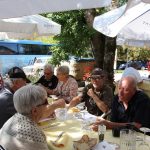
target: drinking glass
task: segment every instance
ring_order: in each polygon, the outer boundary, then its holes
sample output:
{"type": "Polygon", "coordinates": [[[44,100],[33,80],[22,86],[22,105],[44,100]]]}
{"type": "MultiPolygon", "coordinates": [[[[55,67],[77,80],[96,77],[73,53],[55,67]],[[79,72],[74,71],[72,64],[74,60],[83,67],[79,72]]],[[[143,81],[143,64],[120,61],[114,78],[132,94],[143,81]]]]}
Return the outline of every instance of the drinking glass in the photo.
{"type": "Polygon", "coordinates": [[[146,138],[146,133],[149,132],[150,132],[150,129],[148,128],[143,127],[139,129],[141,130],[139,131],[141,131],[145,134],[143,136],[143,140],[138,146],[138,150],[150,150],[150,146],[149,145],[146,141],[145,136],[146,138]]]}
{"type": "Polygon", "coordinates": [[[55,110],[56,118],[61,121],[65,121],[67,118],[67,109],[65,108],[59,108],[55,110]]]}
{"type": "Polygon", "coordinates": [[[106,126],[102,124],[98,126],[98,130],[99,142],[103,141],[104,140],[104,136],[106,131],[106,126]]]}
{"type": "Polygon", "coordinates": [[[134,130],[126,129],[122,129],[120,132],[120,150],[136,150],[136,132],[134,130]]]}

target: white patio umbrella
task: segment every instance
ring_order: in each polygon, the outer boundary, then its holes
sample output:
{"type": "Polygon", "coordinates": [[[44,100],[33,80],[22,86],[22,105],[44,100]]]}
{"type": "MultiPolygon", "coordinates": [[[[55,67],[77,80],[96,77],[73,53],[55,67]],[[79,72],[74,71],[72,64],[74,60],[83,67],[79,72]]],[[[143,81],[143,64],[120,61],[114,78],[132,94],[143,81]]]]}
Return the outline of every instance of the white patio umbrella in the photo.
{"type": "Polygon", "coordinates": [[[119,37],[117,37],[117,45],[124,45],[138,47],[145,47],[150,48],[150,40],[141,40],[127,39],[119,37]]]}
{"type": "Polygon", "coordinates": [[[38,14],[43,13],[65,11],[72,10],[83,9],[96,8],[103,7],[107,6],[111,4],[111,0],[43,0],[45,1],[41,0],[1,0],[0,3],[0,18],[2,19],[6,18],[10,18],[24,16],[38,14]]]}
{"type": "Polygon", "coordinates": [[[150,40],[150,4],[142,2],[140,1],[142,0],[129,0],[127,6],[125,5],[117,9],[111,11],[95,18],[94,20],[93,27],[100,32],[106,35],[111,37],[115,37],[117,35],[122,37],[126,39],[139,40],[150,40]]]}
{"type": "Polygon", "coordinates": [[[34,15],[30,16],[26,16],[18,18],[2,19],[0,21],[0,35],[1,39],[8,38],[15,38],[19,39],[24,38],[29,38],[37,36],[47,36],[60,34],[61,30],[61,25],[40,15],[34,15]]]}
{"type": "Polygon", "coordinates": [[[145,3],[150,3],[150,0],[141,0],[145,3]]]}

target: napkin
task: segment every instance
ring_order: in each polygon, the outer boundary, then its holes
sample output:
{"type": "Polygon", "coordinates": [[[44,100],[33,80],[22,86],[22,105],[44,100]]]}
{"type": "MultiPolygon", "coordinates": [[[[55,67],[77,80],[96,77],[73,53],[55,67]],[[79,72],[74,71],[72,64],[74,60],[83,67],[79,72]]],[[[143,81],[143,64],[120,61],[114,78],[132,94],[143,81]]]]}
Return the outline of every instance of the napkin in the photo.
{"type": "Polygon", "coordinates": [[[47,138],[47,141],[49,149],[54,150],[61,150],[59,149],[64,150],[71,150],[72,148],[73,143],[72,142],[72,138],[66,133],[64,133],[61,137],[55,144],[53,143],[55,140],[52,141],[50,137],[47,138]]]}
{"type": "Polygon", "coordinates": [[[94,147],[93,148],[92,150],[115,150],[117,148],[113,145],[112,145],[105,141],[103,141],[99,143],[94,147]]]}
{"type": "Polygon", "coordinates": [[[96,146],[97,140],[96,138],[89,138],[88,135],[83,135],[81,139],[77,141],[75,141],[73,142],[74,150],[91,150],[93,146],[94,148],[95,144],[96,146]]]}
{"type": "Polygon", "coordinates": [[[85,114],[83,116],[83,118],[88,125],[92,124],[92,123],[96,122],[97,116],[95,116],[87,112],[82,111],[81,113],[85,114]]]}

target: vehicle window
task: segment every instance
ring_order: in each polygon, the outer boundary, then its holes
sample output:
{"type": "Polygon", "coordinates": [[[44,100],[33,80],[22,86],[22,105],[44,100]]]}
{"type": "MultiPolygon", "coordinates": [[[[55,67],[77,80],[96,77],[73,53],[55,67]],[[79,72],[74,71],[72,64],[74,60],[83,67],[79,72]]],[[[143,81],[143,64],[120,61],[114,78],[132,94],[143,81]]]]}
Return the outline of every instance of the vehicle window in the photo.
{"type": "Polygon", "coordinates": [[[16,54],[18,53],[17,48],[17,44],[5,43],[1,43],[0,46],[0,55],[9,54],[7,55],[16,54]]]}
{"type": "Polygon", "coordinates": [[[44,54],[48,53],[49,49],[50,51],[50,46],[42,45],[27,44],[19,44],[18,46],[19,50],[19,54],[28,54],[32,55],[37,54],[44,54]]]}

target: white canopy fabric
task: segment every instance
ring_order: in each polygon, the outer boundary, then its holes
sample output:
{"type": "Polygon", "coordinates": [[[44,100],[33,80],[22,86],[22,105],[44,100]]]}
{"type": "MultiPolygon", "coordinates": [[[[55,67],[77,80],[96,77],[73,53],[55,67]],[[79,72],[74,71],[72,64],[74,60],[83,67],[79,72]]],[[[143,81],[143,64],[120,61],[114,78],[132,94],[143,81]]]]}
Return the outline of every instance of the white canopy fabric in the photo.
{"type": "Polygon", "coordinates": [[[44,17],[40,15],[32,15],[30,16],[26,16],[18,18],[2,19],[0,21],[0,35],[1,39],[11,38],[15,38],[19,39],[24,38],[31,38],[37,36],[45,36],[56,35],[61,33],[61,25],[44,17]]]}
{"type": "Polygon", "coordinates": [[[94,21],[93,26],[96,30],[106,35],[111,37],[115,37],[117,35],[122,37],[126,39],[143,40],[150,40],[150,4],[141,2],[141,0],[129,0],[127,5],[125,5],[119,8],[106,13],[100,16],[95,17],[94,21]]]}
{"type": "Polygon", "coordinates": [[[129,39],[125,39],[118,37],[117,40],[117,45],[124,45],[138,47],[142,47],[149,48],[150,46],[150,40],[137,40],[129,39]]]}
{"type": "Polygon", "coordinates": [[[145,3],[150,3],[150,0],[141,0],[145,3]]]}
{"type": "Polygon", "coordinates": [[[83,9],[96,8],[103,7],[107,6],[111,4],[111,0],[0,0],[0,17],[1,19],[8,18],[18,17],[22,16],[33,15],[43,13],[65,11],[72,10],[83,9]]]}

